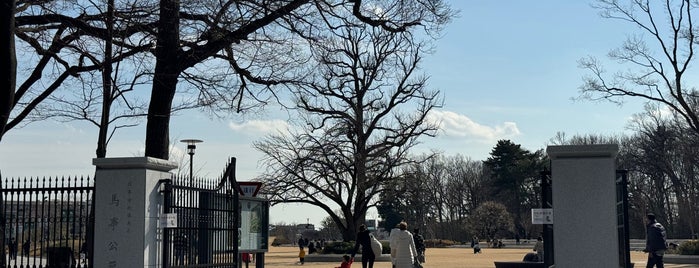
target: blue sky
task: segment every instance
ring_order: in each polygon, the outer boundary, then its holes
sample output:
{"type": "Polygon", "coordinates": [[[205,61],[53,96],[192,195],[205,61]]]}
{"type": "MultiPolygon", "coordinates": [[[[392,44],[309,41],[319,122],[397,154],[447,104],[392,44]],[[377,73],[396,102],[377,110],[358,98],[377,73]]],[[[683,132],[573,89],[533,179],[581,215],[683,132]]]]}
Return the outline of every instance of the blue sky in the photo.
{"type": "MultiPolygon", "coordinates": [[[[603,59],[609,50],[621,45],[626,36],[638,30],[620,21],[600,18],[588,1],[539,0],[535,1],[469,1],[453,0],[453,7],[462,11],[436,43],[436,54],[425,56],[423,71],[430,76],[429,85],[443,93],[446,101],[444,106],[432,115],[443,123],[439,138],[424,138],[418,150],[438,150],[450,155],[461,154],[475,160],[485,160],[498,139],[509,139],[529,150],[543,149],[556,132],[564,132],[569,136],[577,134],[595,134],[610,135],[624,132],[631,115],[642,111],[642,103],[631,101],[621,106],[606,102],[574,101],[585,72],[577,67],[577,60],[590,55],[603,59]]],[[[78,175],[91,176],[94,168],[91,164],[95,149],[97,129],[82,123],[60,123],[48,121],[10,130],[0,143],[0,167],[3,177],[25,177],[78,175]]],[[[261,154],[252,149],[252,142],[277,129],[284,129],[286,117],[275,116],[276,112],[252,116],[232,116],[230,120],[213,120],[203,113],[192,111],[172,117],[170,134],[173,141],[189,138],[205,140],[197,148],[194,164],[197,175],[218,176],[230,156],[238,159],[238,179],[245,180],[255,177],[264,168],[259,165],[261,154]]],[[[118,132],[109,147],[108,155],[114,157],[142,156],[145,132],[144,123],[139,127],[118,132]]],[[[311,207],[296,205],[273,206],[271,213],[271,223],[319,223],[325,216],[324,212],[311,207]]],[[[187,164],[184,158],[185,144],[177,142],[173,146],[173,160],[187,164]]]]}

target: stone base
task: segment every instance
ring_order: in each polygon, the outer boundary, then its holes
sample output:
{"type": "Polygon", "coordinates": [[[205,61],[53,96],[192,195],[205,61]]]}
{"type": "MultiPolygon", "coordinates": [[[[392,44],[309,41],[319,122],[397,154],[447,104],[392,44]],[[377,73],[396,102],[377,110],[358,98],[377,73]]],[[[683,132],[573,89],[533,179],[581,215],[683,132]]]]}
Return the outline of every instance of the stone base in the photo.
{"type": "Polygon", "coordinates": [[[545,268],[545,264],[542,262],[528,262],[518,261],[520,262],[512,261],[495,261],[494,263],[496,268],[545,268]]]}
{"type": "MultiPolygon", "coordinates": [[[[342,256],[345,254],[310,254],[305,256],[304,261],[307,262],[338,262],[338,263],[342,261],[342,256]]],[[[390,262],[390,254],[383,254],[375,259],[375,262],[390,262]]],[[[354,262],[357,263],[361,263],[361,254],[356,254],[354,262]]]]}

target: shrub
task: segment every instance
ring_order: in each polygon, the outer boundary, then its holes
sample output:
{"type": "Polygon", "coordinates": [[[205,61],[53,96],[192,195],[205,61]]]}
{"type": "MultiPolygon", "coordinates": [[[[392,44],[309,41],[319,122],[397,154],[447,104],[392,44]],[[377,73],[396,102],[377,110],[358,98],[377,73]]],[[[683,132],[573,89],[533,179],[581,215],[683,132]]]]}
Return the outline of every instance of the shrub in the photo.
{"type": "Polygon", "coordinates": [[[453,246],[458,243],[455,243],[457,242],[451,240],[437,239],[429,239],[425,241],[426,248],[427,247],[441,248],[453,246]]]}
{"type": "Polygon", "coordinates": [[[285,244],[291,244],[291,241],[283,237],[276,237],[273,241],[271,245],[274,246],[279,246],[285,244]]]}
{"type": "Polygon", "coordinates": [[[354,246],[354,242],[328,242],[330,243],[326,243],[322,250],[323,255],[324,254],[348,254],[352,252],[354,246]]]}
{"type": "Polygon", "coordinates": [[[699,255],[699,240],[692,240],[681,243],[678,248],[678,251],[680,255],[699,255]]]}

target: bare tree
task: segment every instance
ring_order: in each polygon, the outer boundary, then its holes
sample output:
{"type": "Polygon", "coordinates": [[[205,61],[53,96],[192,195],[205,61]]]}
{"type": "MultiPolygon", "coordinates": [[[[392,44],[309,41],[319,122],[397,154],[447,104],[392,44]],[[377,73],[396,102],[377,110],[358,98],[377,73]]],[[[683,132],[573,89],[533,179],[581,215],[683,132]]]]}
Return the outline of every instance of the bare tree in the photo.
{"type": "Polygon", "coordinates": [[[361,23],[388,32],[403,32],[412,27],[420,25],[439,25],[449,21],[451,13],[441,0],[368,2],[354,0],[337,2],[300,0],[272,1],[213,1],[190,6],[185,2],[169,0],[160,2],[160,18],[157,31],[156,66],[146,133],[146,156],[167,159],[168,138],[171,104],[176,92],[179,77],[188,69],[209,59],[221,59],[227,62],[233,76],[239,79],[235,84],[237,90],[228,99],[234,104],[232,108],[237,110],[244,96],[253,97],[262,92],[253,92],[257,85],[263,88],[298,81],[301,73],[286,72],[290,66],[299,66],[305,61],[302,56],[290,60],[286,55],[296,55],[299,49],[298,39],[318,40],[327,32],[342,25],[333,24],[346,18],[356,18],[355,23],[361,23]]]}
{"type": "MultiPolygon", "coordinates": [[[[112,117],[109,113],[115,101],[120,100],[130,103],[124,94],[130,90],[116,87],[112,82],[112,66],[134,56],[148,51],[150,44],[128,44],[124,42],[145,29],[142,25],[129,24],[115,32],[113,28],[133,19],[133,16],[121,11],[118,16],[111,3],[90,2],[85,6],[81,6],[84,2],[71,4],[58,1],[49,3],[22,3],[12,15],[17,22],[13,34],[20,40],[18,47],[22,57],[21,82],[8,107],[10,116],[2,134],[13,128],[32,122],[55,118],[62,120],[88,120],[99,128],[97,157],[105,157],[108,140],[107,132],[112,122],[124,117],[138,116],[144,114],[133,107],[123,107],[123,114],[112,117]],[[115,42],[119,44],[119,52],[112,54],[112,47],[115,42]],[[93,77],[101,77],[97,83],[91,83],[97,80],[93,77]]],[[[111,131],[126,126],[114,126],[111,131]]]]}
{"type": "MultiPolygon", "coordinates": [[[[449,20],[452,13],[441,0],[372,2],[360,1],[342,1],[338,2],[298,0],[272,1],[171,1],[119,2],[120,7],[99,2],[24,2],[3,10],[15,15],[17,29],[8,27],[19,38],[35,50],[36,63],[26,80],[16,89],[11,86],[1,93],[10,104],[0,104],[0,127],[2,134],[23,123],[31,122],[31,116],[42,116],[33,111],[63,86],[66,80],[88,71],[110,71],[107,66],[144,52],[154,55],[154,67],[147,69],[153,78],[146,138],[146,155],[168,159],[169,119],[178,105],[185,108],[202,107],[215,114],[219,111],[242,111],[265,103],[277,93],[270,90],[271,86],[298,81],[306,72],[300,68],[309,57],[301,39],[315,40],[322,37],[328,29],[334,29],[346,18],[355,18],[356,22],[389,32],[400,33],[410,28],[441,24],[449,20]],[[122,54],[104,57],[104,62],[87,52],[97,47],[81,45],[89,38],[104,40],[122,54]],[[173,103],[176,93],[184,103],[173,103]],[[41,77],[49,72],[51,77],[41,77]],[[72,58],[66,57],[71,52],[72,58]]],[[[104,94],[103,104],[107,104],[113,95],[104,94]]],[[[8,44],[14,44],[8,37],[8,44]]],[[[109,86],[103,78],[103,85],[109,86]]]]}
{"type": "Polygon", "coordinates": [[[634,97],[661,104],[680,115],[690,128],[699,133],[699,120],[695,104],[699,95],[694,88],[686,85],[685,75],[694,60],[694,49],[697,44],[695,24],[693,13],[696,8],[696,2],[691,0],[671,1],[658,1],[636,0],[630,1],[608,0],[598,0],[593,6],[601,11],[601,17],[621,20],[637,26],[648,38],[642,35],[629,37],[621,47],[610,52],[608,57],[628,66],[630,70],[608,75],[599,60],[589,56],[580,60],[578,65],[591,72],[590,76],[584,78],[584,83],[581,87],[581,97],[591,99],[603,99],[618,101],[623,97],[634,97]]]}
{"type": "Polygon", "coordinates": [[[304,203],[316,206],[326,211],[342,232],[344,241],[354,240],[359,225],[364,223],[367,210],[376,205],[376,198],[387,184],[398,183],[395,169],[408,163],[407,151],[416,144],[419,137],[435,135],[436,126],[425,119],[429,111],[440,106],[439,92],[426,90],[427,78],[416,73],[422,51],[423,44],[410,33],[396,34],[362,24],[348,23],[325,38],[314,43],[314,54],[319,64],[309,82],[293,90],[296,108],[299,112],[301,129],[288,135],[274,135],[255,143],[255,147],[265,154],[265,164],[268,168],[259,179],[267,184],[267,194],[273,203],[304,203]],[[342,215],[335,213],[337,208],[342,215]]]}
{"type": "Polygon", "coordinates": [[[697,177],[696,173],[698,160],[696,153],[699,148],[697,142],[699,135],[687,128],[682,119],[671,115],[660,113],[657,106],[648,106],[644,115],[639,115],[634,122],[633,128],[636,132],[628,141],[627,148],[621,156],[625,168],[630,170],[630,186],[636,191],[631,193],[637,203],[633,204],[633,214],[638,216],[639,222],[648,211],[659,214],[666,223],[669,235],[677,237],[687,237],[696,232],[697,228],[697,217],[693,204],[698,197],[696,185],[697,177]]]}

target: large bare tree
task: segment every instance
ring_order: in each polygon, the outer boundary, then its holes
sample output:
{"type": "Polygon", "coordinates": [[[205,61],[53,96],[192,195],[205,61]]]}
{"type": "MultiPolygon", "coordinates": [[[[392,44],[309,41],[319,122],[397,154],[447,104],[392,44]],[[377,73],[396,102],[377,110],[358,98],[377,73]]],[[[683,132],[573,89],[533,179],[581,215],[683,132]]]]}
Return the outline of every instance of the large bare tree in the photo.
{"type": "MultiPolygon", "coordinates": [[[[16,77],[19,73],[20,81],[15,93],[1,108],[8,110],[8,121],[0,123],[3,128],[1,135],[14,128],[33,122],[56,118],[60,120],[87,120],[99,128],[96,156],[103,158],[106,154],[110,124],[122,118],[130,118],[145,114],[126,97],[127,92],[133,91],[133,87],[138,78],[129,78],[125,88],[118,85],[116,75],[112,77],[113,65],[125,62],[126,59],[135,60],[135,55],[145,54],[151,47],[150,43],[139,43],[140,37],[147,24],[132,23],[115,30],[116,25],[125,25],[122,21],[132,21],[136,16],[127,12],[121,12],[117,15],[113,4],[109,2],[89,2],[69,3],[59,1],[55,2],[24,2],[16,4],[12,17],[16,22],[11,31],[18,41],[17,45],[13,42],[11,52],[18,52],[21,56],[19,72],[15,70],[10,73],[16,77]],[[113,43],[119,44],[117,53],[112,51],[113,43]],[[121,107],[118,113],[112,114],[112,109],[117,106],[121,107]]],[[[9,86],[7,91],[14,92],[16,86],[9,86]]],[[[112,126],[112,130],[128,125],[112,126]]],[[[139,68],[124,67],[135,71],[139,68]]],[[[9,95],[3,92],[3,97],[9,95]]]]}
{"type": "Polygon", "coordinates": [[[356,18],[356,23],[367,25],[386,32],[399,33],[416,26],[444,23],[450,19],[451,12],[441,0],[414,1],[363,1],[359,0],[339,1],[288,0],[282,1],[198,1],[194,4],[175,0],[163,0],[159,2],[160,19],[158,24],[155,73],[146,132],[146,156],[168,159],[169,124],[172,101],[177,90],[179,78],[189,69],[209,59],[223,59],[230,65],[230,74],[239,79],[231,86],[236,88],[232,98],[224,98],[235,104],[233,109],[241,109],[237,105],[246,96],[255,98],[260,92],[255,93],[256,85],[266,87],[298,81],[303,72],[294,71],[293,67],[300,67],[306,61],[302,52],[306,49],[298,45],[301,39],[318,40],[329,31],[342,26],[334,23],[350,18],[356,18]]]}
{"type": "Polygon", "coordinates": [[[616,19],[630,23],[640,29],[641,33],[629,37],[621,47],[611,51],[608,55],[610,59],[620,62],[627,70],[608,75],[600,60],[593,57],[582,58],[579,63],[582,68],[589,70],[590,75],[585,78],[581,90],[582,97],[593,99],[603,99],[618,101],[624,97],[640,98],[650,102],[659,103],[681,116],[690,128],[699,133],[699,119],[695,104],[699,98],[697,91],[690,85],[685,77],[694,60],[694,49],[697,44],[694,12],[697,7],[697,2],[692,0],[670,1],[624,0],[597,0],[593,6],[599,9],[604,18],[616,19]]]}
{"type": "Polygon", "coordinates": [[[401,183],[395,174],[397,168],[410,162],[406,154],[418,141],[418,137],[435,135],[436,125],[426,120],[428,113],[441,105],[440,92],[427,89],[427,77],[420,75],[418,68],[425,45],[411,32],[396,34],[353,21],[348,21],[323,39],[313,40],[313,55],[318,63],[308,82],[295,88],[292,92],[296,101],[293,105],[299,113],[297,124],[299,128],[288,134],[273,135],[255,143],[255,147],[265,154],[264,162],[267,169],[259,179],[266,184],[266,191],[273,203],[305,203],[321,208],[333,219],[346,241],[355,239],[357,227],[365,222],[367,210],[376,205],[378,195],[388,184],[401,183]]]}
{"type": "MultiPolygon", "coordinates": [[[[153,57],[143,59],[152,83],[146,130],[146,155],[168,160],[169,130],[170,117],[177,106],[187,108],[202,107],[213,113],[220,111],[241,111],[265,103],[275,96],[270,86],[297,81],[306,72],[301,69],[308,57],[303,39],[317,40],[329,29],[336,29],[343,18],[356,18],[357,23],[368,25],[387,32],[399,33],[411,28],[442,23],[450,19],[451,13],[442,0],[384,1],[321,1],[299,0],[267,1],[258,0],[238,1],[163,1],[127,1],[109,5],[104,2],[72,2],[64,1],[15,3],[16,9],[2,9],[15,15],[17,29],[7,21],[8,29],[34,49],[37,60],[26,80],[16,89],[12,86],[1,92],[6,103],[0,103],[0,128],[4,133],[38,115],[35,109],[46,101],[72,77],[77,77],[83,72],[110,71],[107,66],[145,52],[153,57]],[[85,39],[105,39],[108,48],[112,45],[123,54],[98,58],[88,52],[96,46],[84,46],[85,39]],[[43,77],[45,70],[54,70],[49,78],[43,77]],[[71,52],[72,58],[64,57],[71,52]],[[109,14],[113,14],[111,24],[109,14]]],[[[14,43],[8,38],[7,46],[14,43]]]]}

